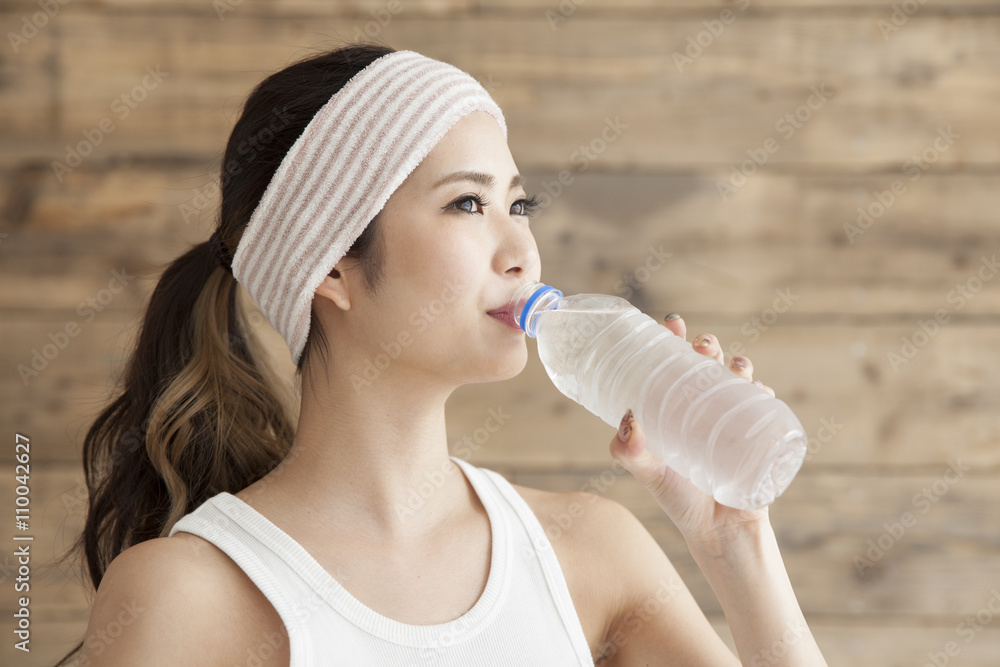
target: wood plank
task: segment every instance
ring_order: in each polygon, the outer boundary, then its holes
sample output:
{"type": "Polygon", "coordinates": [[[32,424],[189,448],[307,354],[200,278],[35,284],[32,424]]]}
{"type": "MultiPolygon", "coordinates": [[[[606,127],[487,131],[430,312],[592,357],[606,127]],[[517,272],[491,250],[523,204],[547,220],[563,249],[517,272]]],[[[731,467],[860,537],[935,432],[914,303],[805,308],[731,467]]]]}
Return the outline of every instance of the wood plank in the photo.
{"type": "MultiPolygon", "coordinates": [[[[752,358],[756,375],[794,409],[811,439],[812,466],[933,464],[960,455],[981,466],[1000,463],[1000,427],[995,416],[1000,384],[989,371],[994,337],[991,328],[955,322],[941,327],[922,347],[914,346],[912,359],[894,369],[890,352],[905,360],[903,341],[923,343],[917,324],[901,325],[813,322],[781,319],[753,341],[727,319],[679,310],[688,323],[689,340],[702,331],[716,334],[730,357],[734,351],[752,358]],[[831,421],[839,428],[823,441],[831,421]]],[[[12,381],[0,387],[4,420],[45,440],[52,459],[75,459],[87,425],[108,397],[138,328],[138,315],[109,310],[89,323],[58,312],[19,315],[19,321],[6,324],[0,359],[12,372],[12,381]],[[79,324],[79,334],[66,339],[64,349],[46,348],[70,321],[79,324]],[[35,351],[52,358],[45,364],[35,359],[35,351]],[[38,374],[19,372],[40,365],[38,374]]],[[[602,466],[608,461],[607,445],[614,430],[555,389],[537,358],[536,343],[528,343],[530,361],[521,375],[504,383],[462,386],[450,399],[449,440],[454,444],[481,431],[489,407],[502,409],[513,417],[476,450],[482,461],[501,466],[511,457],[533,467],[602,466]],[[538,423],[549,425],[539,434],[538,423]]],[[[254,326],[270,340],[269,348],[290,379],[292,367],[282,340],[261,317],[254,326]]]]}
{"type": "MultiPolygon", "coordinates": [[[[899,173],[849,176],[760,173],[726,203],[719,200],[714,173],[573,173],[558,190],[558,172],[524,169],[529,190],[551,201],[531,223],[539,247],[545,279],[565,290],[621,295],[649,313],[666,307],[689,316],[721,317],[738,326],[772,306],[780,289],[802,296],[782,318],[783,323],[821,315],[844,321],[915,324],[942,308],[958,321],[980,321],[1000,311],[1000,292],[981,264],[995,255],[997,224],[992,213],[1000,207],[1000,175],[928,173],[907,187],[881,216],[859,223],[859,208],[874,211],[899,173]]],[[[80,304],[106,290],[116,270],[139,277],[101,307],[133,311],[146,302],[159,270],[210,234],[219,202],[213,189],[214,170],[208,162],[185,166],[142,163],[103,168],[80,168],[59,184],[52,174],[27,165],[0,173],[0,203],[13,217],[0,278],[10,288],[0,295],[0,307],[24,311],[57,308],[73,317],[80,304]]]]}
{"type": "MultiPolygon", "coordinates": [[[[257,16],[264,15],[273,17],[292,16],[340,17],[371,16],[371,12],[387,11],[392,16],[404,12],[409,15],[430,16],[441,16],[475,11],[480,3],[476,0],[426,0],[419,2],[400,0],[390,8],[389,0],[337,0],[333,2],[324,2],[320,0],[220,0],[218,7],[195,0],[179,0],[175,2],[160,0],[92,0],[85,5],[63,8],[60,13],[103,14],[115,15],[124,14],[193,14],[210,15],[224,21],[235,13],[245,13],[257,16]]],[[[0,0],[0,9],[13,10],[21,7],[15,0],[0,0]]],[[[962,0],[975,5],[979,0],[962,0]]],[[[933,3],[941,0],[929,0],[933,3]]]]}
{"type": "MultiPolygon", "coordinates": [[[[877,13],[892,9],[893,0],[874,0],[867,2],[860,0],[708,0],[701,2],[694,0],[577,0],[560,8],[560,3],[541,0],[480,0],[483,9],[500,12],[508,12],[534,10],[561,10],[569,18],[578,18],[592,13],[605,12],[663,15],[693,11],[707,15],[717,15],[722,10],[727,8],[737,12],[744,6],[747,13],[780,11],[785,14],[797,10],[820,11],[843,11],[877,13]]],[[[969,12],[996,8],[992,0],[925,0],[920,6],[920,12],[969,12]]]]}
{"type": "MultiPolygon", "coordinates": [[[[545,220],[536,225],[543,280],[566,293],[598,293],[622,297],[654,318],[673,310],[687,317],[724,322],[751,343],[776,323],[813,325],[821,320],[862,326],[883,324],[918,327],[918,321],[934,320],[936,311],[943,324],[994,324],[1000,300],[996,269],[996,246],[973,246],[971,238],[943,238],[936,249],[921,239],[893,249],[883,244],[825,247],[785,240],[754,239],[697,246],[677,234],[640,233],[604,243],[608,224],[581,224],[571,232],[560,232],[560,220],[545,220]]],[[[145,306],[163,269],[206,236],[165,236],[163,244],[143,243],[139,222],[122,225],[118,232],[68,233],[45,231],[11,235],[4,243],[19,253],[0,267],[0,279],[8,288],[0,299],[1,307],[27,316],[36,311],[60,312],[68,319],[92,320],[95,313],[126,311],[134,313],[145,306]]]]}
{"type": "MultiPolygon", "coordinates": [[[[402,14],[428,16],[466,15],[487,12],[498,14],[515,15],[561,11],[566,18],[609,12],[661,16],[670,16],[682,13],[718,14],[723,8],[739,11],[742,6],[746,12],[807,10],[814,11],[891,12],[893,0],[756,0],[751,3],[741,0],[579,0],[563,6],[550,0],[431,0],[418,3],[407,0],[392,3],[388,0],[339,0],[332,2],[321,0],[229,0],[218,7],[194,0],[95,0],[82,8],[74,7],[72,11],[84,13],[188,13],[221,16],[223,21],[235,12],[272,16],[349,17],[384,18],[387,13],[394,18],[402,14]]],[[[923,14],[957,13],[987,11],[995,7],[995,0],[924,0],[919,10],[923,14]]],[[[21,8],[16,0],[0,0],[0,10],[12,10],[21,8]]]]}
{"type": "MultiPolygon", "coordinates": [[[[92,595],[83,585],[85,576],[78,562],[55,564],[82,530],[87,498],[82,473],[63,468],[45,467],[41,454],[47,443],[31,438],[29,481],[30,500],[27,531],[15,531],[14,521],[7,521],[0,532],[6,544],[12,546],[0,555],[0,580],[9,593],[0,598],[0,606],[8,617],[18,606],[18,598],[27,594],[31,616],[31,653],[24,653],[15,649],[12,641],[4,642],[0,650],[0,663],[7,665],[51,665],[82,637],[86,627],[92,595]],[[30,590],[14,594],[11,587],[19,565],[13,554],[14,547],[28,544],[31,553],[29,581],[30,590]],[[34,537],[31,541],[13,542],[14,534],[34,537]]],[[[4,478],[0,483],[0,495],[6,507],[13,507],[15,495],[15,468],[10,462],[2,467],[4,478]]],[[[17,426],[5,420],[9,433],[18,432],[17,426]]],[[[12,434],[9,441],[12,453],[14,440],[12,434]]]]}
{"type": "MultiPolygon", "coordinates": [[[[58,60],[58,40],[47,24],[39,30],[32,21],[33,11],[26,12],[24,3],[18,3],[18,8],[0,6],[0,20],[7,28],[4,33],[5,48],[10,48],[9,56],[0,60],[0,76],[4,84],[0,87],[0,107],[3,111],[3,128],[1,133],[4,143],[3,159],[7,160],[9,144],[17,137],[30,136],[38,138],[49,136],[57,129],[61,110],[57,72],[58,60]]],[[[31,5],[32,10],[38,10],[37,6],[31,5]]]]}
{"type": "MultiPolygon", "coordinates": [[[[744,348],[756,367],[755,377],[766,383],[793,409],[809,436],[812,456],[806,466],[936,464],[958,455],[977,465],[990,466],[1000,463],[1000,425],[995,415],[999,386],[980,359],[996,336],[987,329],[975,327],[943,327],[928,346],[918,350],[912,361],[894,373],[885,361],[887,352],[898,350],[900,337],[912,335],[912,329],[884,326],[864,328],[829,326],[785,326],[768,330],[767,336],[744,348]],[[836,429],[824,429],[824,423],[836,423],[836,429]],[[828,430],[836,432],[824,442],[828,430]]],[[[513,458],[528,466],[542,468],[602,467],[611,463],[608,447],[615,430],[553,388],[535,354],[536,345],[528,343],[531,354],[527,367],[517,379],[496,385],[470,385],[457,390],[448,403],[454,414],[448,429],[452,444],[474,435],[483,425],[488,407],[502,407],[512,417],[474,452],[476,459],[488,465],[513,458]]],[[[714,332],[725,347],[739,339],[737,331],[720,323],[694,317],[688,321],[689,340],[699,332],[714,332]]]]}
{"type": "MultiPolygon", "coordinates": [[[[414,48],[457,65],[490,84],[511,125],[511,150],[529,164],[563,165],[582,144],[598,137],[608,117],[630,125],[600,158],[604,168],[671,167],[707,163],[729,168],[773,136],[781,148],[769,158],[769,167],[831,165],[845,172],[893,164],[931,145],[939,128],[951,126],[962,138],[936,162],[941,167],[997,164],[1000,152],[987,112],[1000,98],[996,52],[988,49],[1000,26],[1000,15],[917,15],[886,42],[870,16],[768,16],[733,24],[686,71],[678,72],[671,55],[702,29],[701,17],[658,21],[615,16],[573,20],[572,30],[552,32],[541,18],[472,17],[424,19],[401,15],[387,25],[381,37],[398,48],[414,48]],[[775,124],[807,102],[812,87],[825,84],[832,95],[791,138],[775,124]],[[497,35],[498,44],[483,43],[484,35],[497,35]]],[[[220,152],[234,120],[233,110],[263,75],[302,55],[298,21],[236,14],[219,25],[200,16],[104,16],[66,12],[59,48],[61,110],[57,134],[26,132],[13,138],[10,155],[65,159],[67,144],[85,140],[82,133],[107,118],[116,125],[87,160],[101,160],[122,152],[210,155],[220,152]],[[142,83],[146,66],[170,73],[128,116],[120,119],[110,104],[142,83]]],[[[30,65],[16,95],[41,73],[30,65]]]]}
{"type": "MultiPolygon", "coordinates": [[[[953,664],[971,667],[993,667],[996,663],[996,656],[1000,650],[1000,629],[989,624],[970,638],[967,632],[958,635],[954,628],[963,622],[959,616],[939,623],[952,623],[944,627],[921,625],[886,626],[883,621],[865,615],[833,618],[808,615],[806,619],[829,665],[857,667],[912,667],[930,664],[928,654],[935,654],[939,660],[949,642],[955,642],[953,664]]],[[[708,616],[717,631],[735,651],[724,615],[712,614],[708,616]]],[[[768,664],[764,655],[759,664],[768,664]]]]}
{"type": "MultiPolygon", "coordinates": [[[[997,377],[990,373],[994,334],[984,327],[952,325],[943,328],[908,364],[893,372],[884,355],[899,348],[901,336],[912,337],[913,329],[887,326],[851,327],[823,324],[773,327],[757,342],[747,346],[746,353],[755,365],[755,376],[767,384],[794,410],[810,438],[811,457],[805,468],[934,465],[959,456],[980,467],[1000,464],[1000,430],[995,409],[1000,393],[997,377]]],[[[65,318],[39,318],[6,325],[0,362],[12,371],[11,380],[0,387],[0,414],[5,422],[45,442],[44,460],[76,461],[89,424],[108,400],[136,330],[136,322],[108,313],[90,324],[24,386],[18,374],[19,364],[30,368],[34,351],[66,322],[65,318]]],[[[522,374],[506,382],[463,386],[448,400],[449,442],[457,450],[468,437],[477,461],[485,465],[506,467],[512,461],[536,470],[601,468],[611,463],[607,447],[615,430],[562,394],[551,383],[537,357],[536,343],[528,343],[529,360],[522,374]],[[490,407],[511,416],[494,434],[483,431],[490,407]]],[[[688,339],[702,331],[714,332],[725,345],[740,341],[737,329],[706,318],[690,318],[688,339]]],[[[287,349],[273,333],[268,348],[291,378],[287,349]]],[[[274,330],[262,322],[260,331],[274,330]]]]}
{"type": "MultiPolygon", "coordinates": [[[[88,323],[54,315],[5,325],[5,342],[0,355],[9,355],[13,379],[0,385],[0,410],[5,422],[45,444],[37,456],[40,462],[80,461],[84,439],[94,419],[120,391],[119,382],[139,330],[140,318],[109,310],[88,323]],[[77,335],[60,338],[68,321],[78,323],[77,335]],[[53,337],[63,344],[57,351],[53,337]]],[[[279,335],[257,310],[249,318],[250,324],[271,352],[276,367],[289,382],[294,370],[287,347],[279,335]]],[[[249,309],[248,298],[243,291],[240,298],[249,309]]]]}
{"type": "MultiPolygon", "coordinates": [[[[905,476],[824,474],[799,476],[769,510],[786,566],[804,612],[815,614],[881,614],[958,617],[975,612],[989,599],[991,587],[1000,586],[1000,562],[995,557],[995,513],[978,512],[977,508],[994,506],[998,500],[997,474],[968,470],[949,483],[943,464],[934,474],[905,476]]],[[[704,609],[719,611],[718,604],[672,523],[646,490],[628,474],[609,467],[586,474],[515,474],[515,484],[558,491],[586,491],[611,497],[634,510],[678,568],[681,575],[704,609]]],[[[567,528],[566,517],[552,517],[541,522],[550,539],[558,539],[567,528]]]]}

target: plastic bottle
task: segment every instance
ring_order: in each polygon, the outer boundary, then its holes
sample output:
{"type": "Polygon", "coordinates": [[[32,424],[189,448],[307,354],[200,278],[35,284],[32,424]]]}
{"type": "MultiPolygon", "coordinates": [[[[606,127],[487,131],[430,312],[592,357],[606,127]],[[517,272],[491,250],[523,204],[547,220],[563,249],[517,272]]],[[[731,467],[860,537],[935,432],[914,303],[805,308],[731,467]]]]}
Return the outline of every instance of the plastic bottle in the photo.
{"type": "Polygon", "coordinates": [[[646,436],[648,450],[721,504],[740,509],[757,509],[768,505],[787,488],[803,463],[808,443],[803,427],[788,405],[718,362],[695,351],[690,344],[620,297],[597,294],[580,294],[564,297],[561,291],[535,280],[520,287],[506,309],[525,333],[538,340],[538,354],[553,384],[566,395],[616,429],[627,409],[631,407],[646,436]]]}

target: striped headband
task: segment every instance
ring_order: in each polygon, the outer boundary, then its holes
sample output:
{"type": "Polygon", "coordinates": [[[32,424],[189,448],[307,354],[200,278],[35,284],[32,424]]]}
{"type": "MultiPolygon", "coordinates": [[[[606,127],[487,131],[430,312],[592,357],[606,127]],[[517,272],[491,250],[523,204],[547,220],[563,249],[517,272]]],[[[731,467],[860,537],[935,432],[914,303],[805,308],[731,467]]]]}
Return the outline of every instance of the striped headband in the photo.
{"type": "Polygon", "coordinates": [[[477,109],[494,115],[506,139],[507,129],[502,111],[486,90],[470,75],[452,65],[404,49],[381,56],[353,76],[315,115],[281,162],[252,215],[232,259],[232,271],[289,346],[293,362],[297,365],[309,333],[311,301],[317,288],[398,187],[458,120],[477,109]]]}

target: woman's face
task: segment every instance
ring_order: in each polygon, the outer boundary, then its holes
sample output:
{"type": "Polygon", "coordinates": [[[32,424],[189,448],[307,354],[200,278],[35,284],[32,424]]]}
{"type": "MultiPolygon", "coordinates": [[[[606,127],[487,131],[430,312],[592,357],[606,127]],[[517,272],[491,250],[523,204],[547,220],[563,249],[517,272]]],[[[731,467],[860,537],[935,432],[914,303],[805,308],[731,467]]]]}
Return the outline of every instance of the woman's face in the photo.
{"type": "Polygon", "coordinates": [[[527,362],[526,335],[487,313],[502,308],[520,285],[540,278],[540,260],[527,213],[531,211],[517,169],[497,121],[484,111],[474,111],[457,122],[387,201],[380,218],[384,252],[384,277],[374,299],[365,294],[362,272],[348,261],[339,262],[351,308],[339,312],[331,330],[331,347],[353,351],[349,358],[330,352],[351,367],[352,383],[361,386],[386,375],[426,380],[429,374],[446,385],[501,380],[518,374],[527,362]],[[468,179],[467,174],[481,175],[479,181],[468,179]]]}

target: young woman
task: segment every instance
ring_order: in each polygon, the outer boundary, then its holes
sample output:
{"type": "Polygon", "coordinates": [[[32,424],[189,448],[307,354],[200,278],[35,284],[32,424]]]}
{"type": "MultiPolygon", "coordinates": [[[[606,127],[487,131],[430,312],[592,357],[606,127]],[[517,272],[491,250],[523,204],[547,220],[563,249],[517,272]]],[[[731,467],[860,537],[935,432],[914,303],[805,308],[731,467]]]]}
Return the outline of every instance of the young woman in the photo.
{"type": "MultiPolygon", "coordinates": [[[[520,285],[540,278],[541,262],[528,220],[538,202],[527,196],[507,144],[504,118],[486,91],[462,71],[412,52],[358,44],[299,62],[267,78],[250,95],[225,150],[220,221],[211,240],[190,250],[166,269],[151,298],[120,396],[100,415],[85,439],[84,461],[92,500],[82,541],[96,595],[81,657],[86,665],[737,665],[825,665],[788,582],[766,511],[737,511],[717,504],[645,451],[643,434],[628,411],[609,453],[647,487],[680,530],[725,611],[741,658],[737,659],[715,633],[663,552],[638,520],[617,502],[583,493],[551,493],[510,484],[500,475],[449,455],[444,407],[449,394],[464,384],[505,380],[520,373],[528,359],[525,335],[496,316],[520,285]],[[284,396],[236,296],[239,281],[288,343],[302,387],[298,406],[284,396]],[[550,541],[538,520],[556,514],[572,517],[569,528],[550,541]]],[[[724,363],[720,343],[708,333],[694,349],[724,363]]],[[[734,358],[732,370],[752,382],[749,359],[734,358]]],[[[685,338],[682,318],[664,324],[685,338]]]]}

